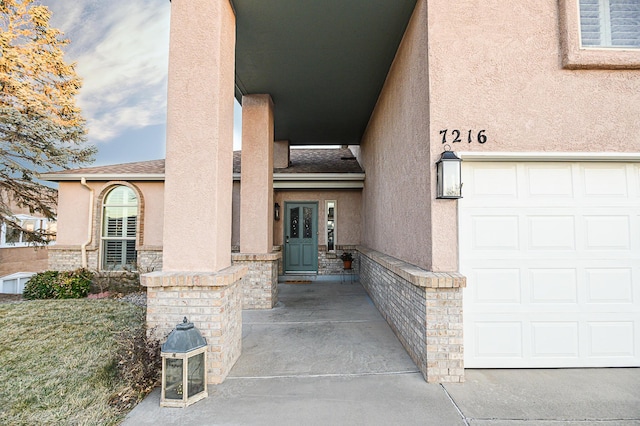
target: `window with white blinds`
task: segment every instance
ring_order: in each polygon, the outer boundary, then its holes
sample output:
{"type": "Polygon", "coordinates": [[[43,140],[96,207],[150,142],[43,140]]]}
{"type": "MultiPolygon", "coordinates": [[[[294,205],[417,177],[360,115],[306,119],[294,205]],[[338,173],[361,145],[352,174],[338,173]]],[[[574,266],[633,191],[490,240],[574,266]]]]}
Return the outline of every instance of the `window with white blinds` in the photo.
{"type": "Polygon", "coordinates": [[[136,235],[138,215],[138,200],[133,190],[125,186],[118,186],[111,190],[104,199],[103,206],[102,249],[102,270],[135,270],[137,261],[136,242],[136,235]]]}
{"type": "Polygon", "coordinates": [[[640,48],[640,0],[580,0],[580,26],[582,47],[607,47],[630,48],[640,48]]]}

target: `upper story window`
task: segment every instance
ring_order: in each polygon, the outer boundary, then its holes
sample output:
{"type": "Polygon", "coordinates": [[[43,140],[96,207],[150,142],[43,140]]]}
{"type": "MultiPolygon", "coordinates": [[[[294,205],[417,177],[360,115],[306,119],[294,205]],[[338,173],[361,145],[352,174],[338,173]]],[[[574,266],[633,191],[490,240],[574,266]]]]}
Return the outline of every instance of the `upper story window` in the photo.
{"type": "Polygon", "coordinates": [[[33,232],[52,234],[48,241],[55,241],[56,221],[52,220],[34,217],[26,215],[15,215],[14,219],[16,226],[12,223],[7,222],[3,222],[0,227],[0,247],[6,248],[9,247],[25,247],[33,244],[34,238],[28,233],[33,232]]]}
{"type": "Polygon", "coordinates": [[[134,191],[126,186],[117,186],[108,193],[104,199],[103,206],[102,251],[102,268],[106,270],[135,270],[137,261],[136,240],[138,213],[138,199],[134,191]]]}
{"type": "Polygon", "coordinates": [[[561,55],[563,68],[570,69],[640,69],[640,0],[558,0],[560,19],[561,55]]]}
{"type": "Polygon", "coordinates": [[[581,43],[583,47],[640,48],[640,0],[579,0],[581,43]]]}

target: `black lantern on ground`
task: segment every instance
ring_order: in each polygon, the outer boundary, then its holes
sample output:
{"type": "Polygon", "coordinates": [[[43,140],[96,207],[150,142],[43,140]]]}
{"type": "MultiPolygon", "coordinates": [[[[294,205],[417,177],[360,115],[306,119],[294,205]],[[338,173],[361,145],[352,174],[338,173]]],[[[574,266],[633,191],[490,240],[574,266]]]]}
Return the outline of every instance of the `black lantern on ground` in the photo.
{"type": "Polygon", "coordinates": [[[274,217],[275,221],[279,221],[280,219],[280,205],[277,203],[275,203],[274,208],[274,217]]]}
{"type": "Polygon", "coordinates": [[[166,342],[161,346],[162,368],[162,387],[160,405],[166,407],[186,407],[208,396],[206,385],[206,356],[207,344],[205,339],[195,327],[185,317],[182,324],[178,324],[168,337],[166,342]]]}
{"type": "Polygon", "coordinates": [[[436,163],[437,171],[437,199],[457,199],[462,198],[461,191],[462,186],[461,179],[461,159],[455,155],[456,154],[445,147],[445,150],[442,154],[440,160],[436,163]]]}

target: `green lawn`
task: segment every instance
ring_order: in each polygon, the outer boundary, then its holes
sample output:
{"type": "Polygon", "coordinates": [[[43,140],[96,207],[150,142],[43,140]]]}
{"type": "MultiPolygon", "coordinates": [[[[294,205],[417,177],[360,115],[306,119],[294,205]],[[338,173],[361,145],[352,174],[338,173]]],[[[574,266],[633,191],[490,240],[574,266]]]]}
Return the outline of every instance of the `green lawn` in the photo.
{"type": "Polygon", "coordinates": [[[144,309],[129,303],[111,299],[93,300],[82,299],[78,300],[42,300],[0,304],[0,425],[114,425],[123,419],[127,409],[113,402],[119,399],[117,395],[127,392],[128,385],[119,372],[117,353],[121,352],[122,340],[118,333],[126,329],[131,333],[140,332],[144,325],[144,309]]]}

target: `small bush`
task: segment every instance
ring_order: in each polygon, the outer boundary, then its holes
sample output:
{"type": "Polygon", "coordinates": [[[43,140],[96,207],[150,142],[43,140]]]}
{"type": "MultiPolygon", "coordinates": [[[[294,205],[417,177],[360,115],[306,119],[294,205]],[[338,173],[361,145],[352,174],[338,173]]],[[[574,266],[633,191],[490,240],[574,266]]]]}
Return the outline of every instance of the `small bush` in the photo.
{"type": "Polygon", "coordinates": [[[26,284],[23,293],[23,297],[30,300],[37,299],[63,299],[82,298],[87,296],[93,276],[91,272],[85,269],[78,269],[74,271],[48,271],[34,275],[26,284]]]}
{"type": "Polygon", "coordinates": [[[91,293],[98,293],[107,292],[119,294],[126,294],[143,291],[143,289],[140,284],[139,272],[130,271],[119,271],[115,272],[111,271],[97,271],[94,274],[91,286],[91,293]]]}
{"type": "Polygon", "coordinates": [[[59,273],[56,288],[56,298],[61,299],[83,298],[87,296],[92,281],[93,275],[90,271],[81,268],[73,271],[65,271],[59,273]]]}
{"type": "Polygon", "coordinates": [[[26,284],[23,293],[23,297],[30,300],[37,299],[51,299],[55,298],[54,284],[58,278],[58,271],[47,271],[45,272],[39,273],[31,277],[26,284]]]}
{"type": "Polygon", "coordinates": [[[93,277],[90,293],[99,293],[108,292],[114,294],[120,294],[124,295],[144,291],[144,289],[141,285],[140,280],[140,275],[151,272],[157,269],[157,265],[153,264],[143,266],[138,263],[134,270],[124,269],[95,271],[93,277]]]}
{"type": "Polygon", "coordinates": [[[116,365],[118,375],[124,386],[112,395],[109,401],[110,405],[117,407],[121,412],[132,408],[157,386],[160,382],[162,365],[159,341],[147,335],[145,326],[121,332],[116,338],[118,346],[116,365]]]}

